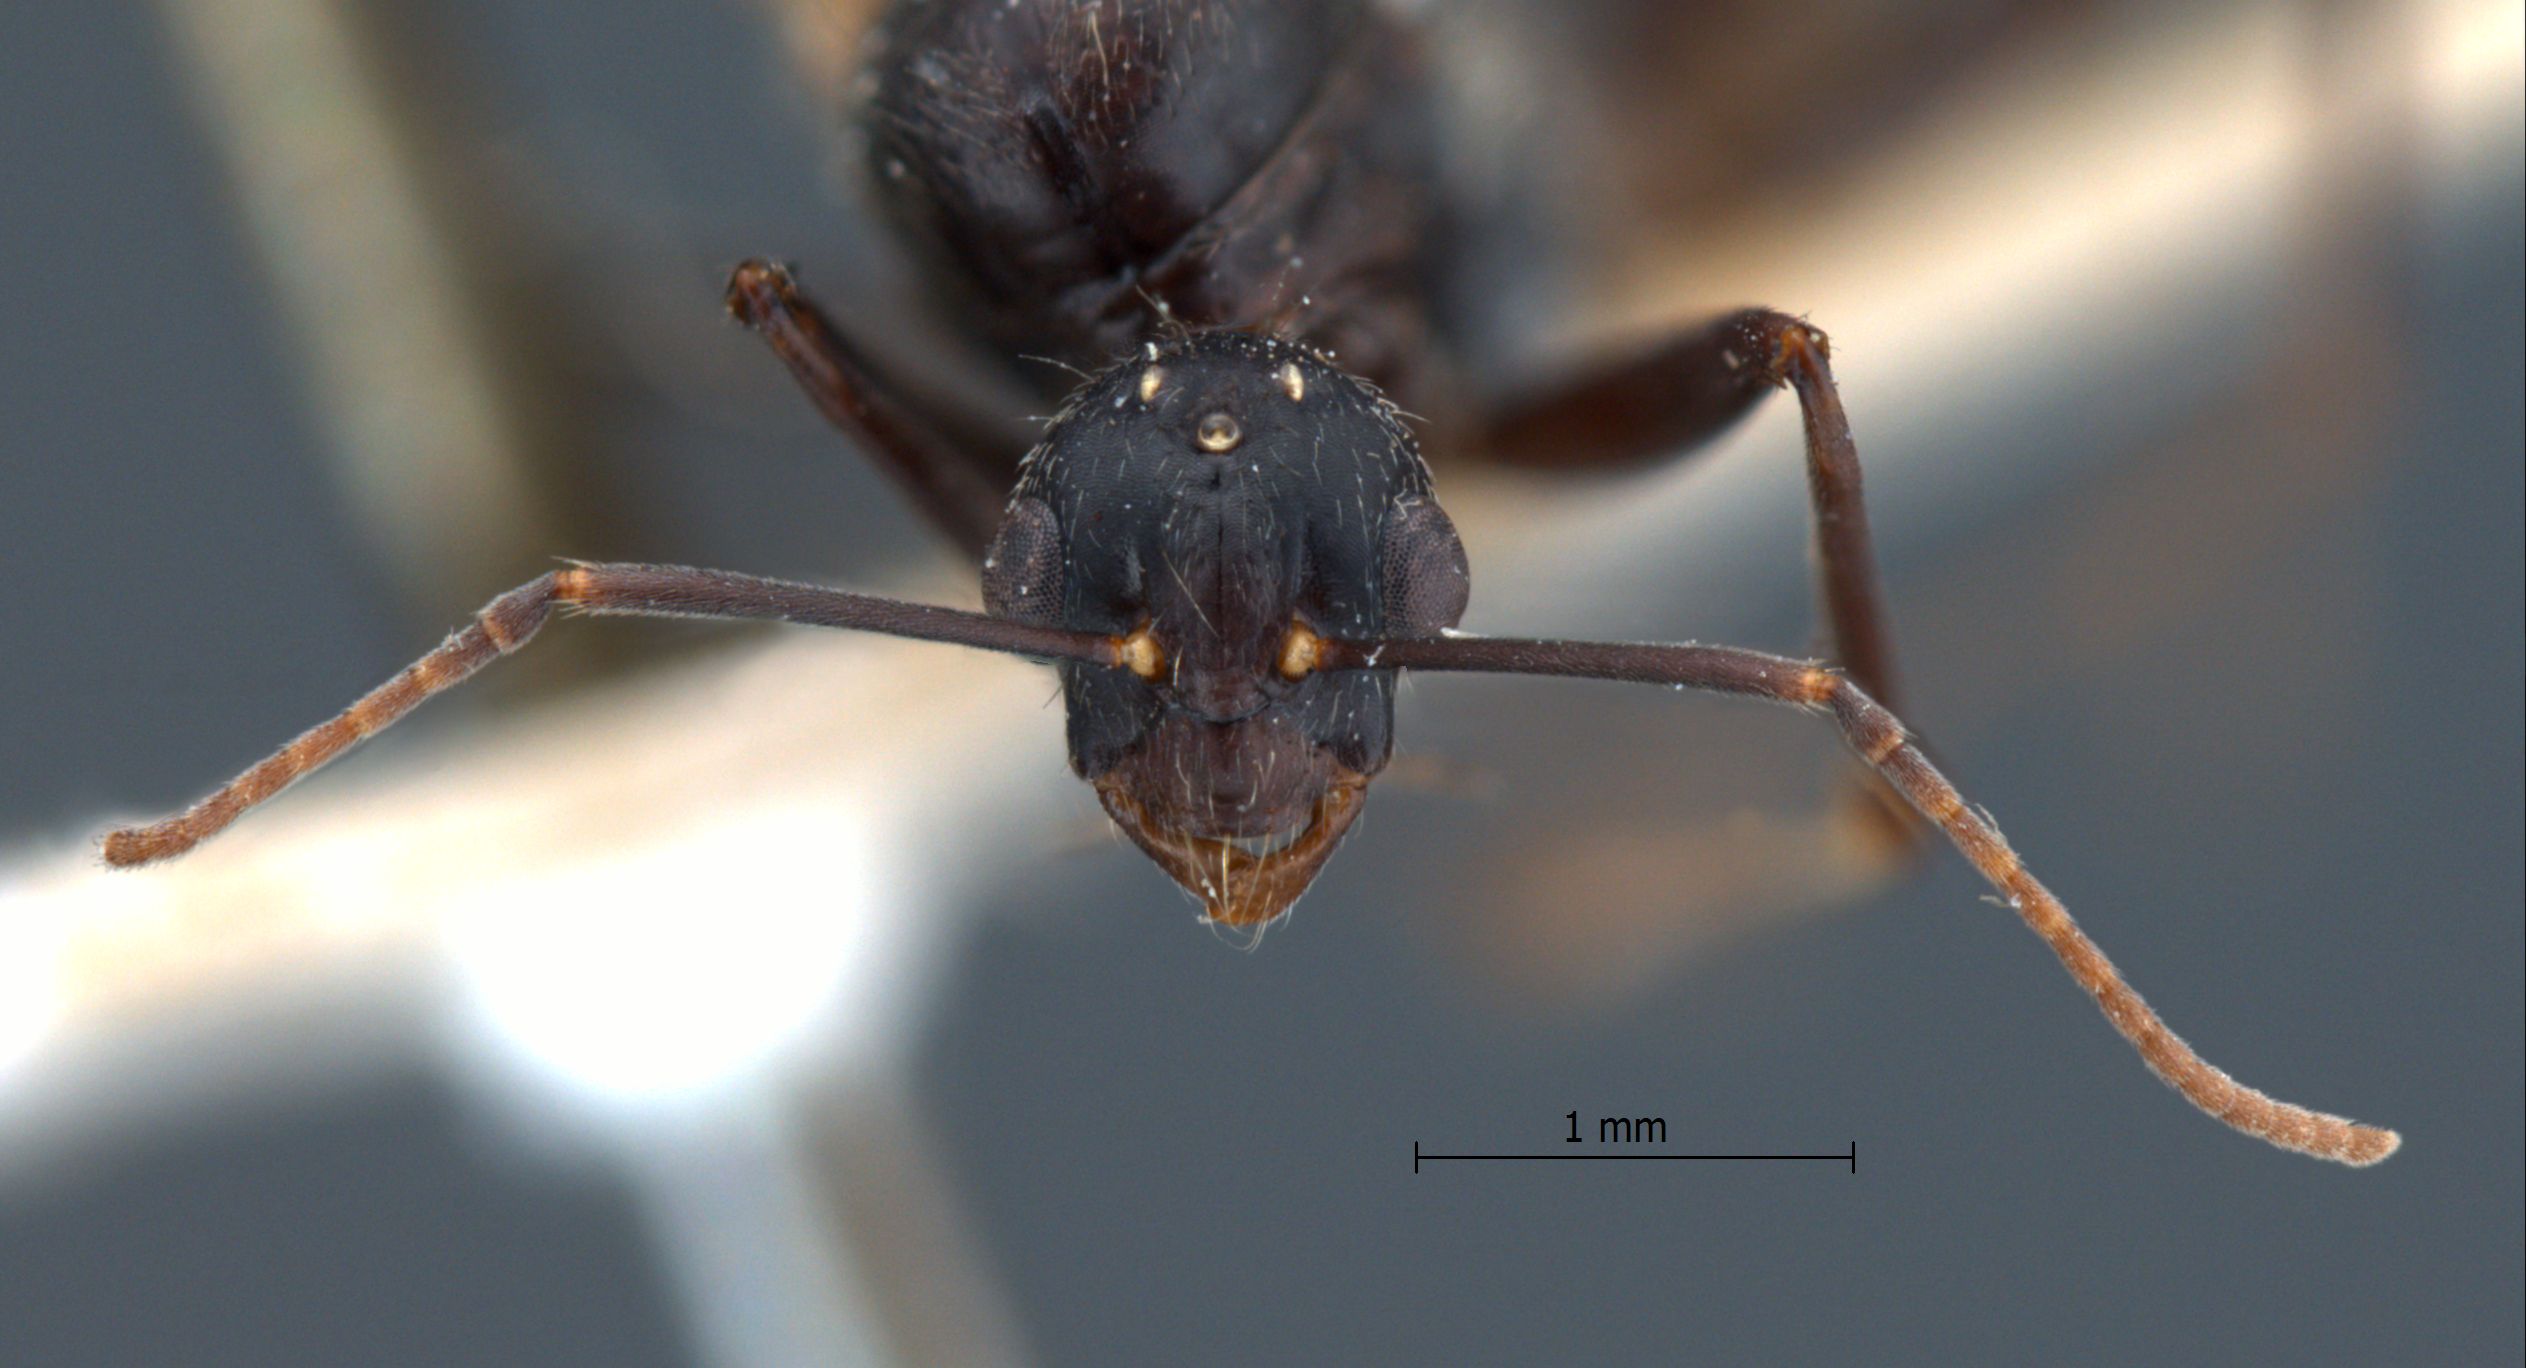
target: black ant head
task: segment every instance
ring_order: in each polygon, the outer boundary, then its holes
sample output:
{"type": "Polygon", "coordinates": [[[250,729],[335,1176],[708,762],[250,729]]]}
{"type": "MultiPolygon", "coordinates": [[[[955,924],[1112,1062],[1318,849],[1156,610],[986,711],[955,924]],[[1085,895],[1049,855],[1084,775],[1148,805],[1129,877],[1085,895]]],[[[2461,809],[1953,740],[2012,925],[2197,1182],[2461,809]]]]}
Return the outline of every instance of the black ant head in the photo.
{"type": "Polygon", "coordinates": [[[1454,528],[1430,496],[1428,472],[1400,415],[1376,390],[1310,349],[1250,334],[1208,331],[1158,345],[1094,378],[1071,398],[1032,455],[984,567],[984,600],[994,615],[1121,637],[1124,668],[1064,666],[1071,762],[1133,841],[1222,923],[1263,924],[1295,902],[1339,843],[1391,749],[1393,672],[1315,669],[1318,641],[1435,635],[1461,618],[1469,579],[1454,528]]]}

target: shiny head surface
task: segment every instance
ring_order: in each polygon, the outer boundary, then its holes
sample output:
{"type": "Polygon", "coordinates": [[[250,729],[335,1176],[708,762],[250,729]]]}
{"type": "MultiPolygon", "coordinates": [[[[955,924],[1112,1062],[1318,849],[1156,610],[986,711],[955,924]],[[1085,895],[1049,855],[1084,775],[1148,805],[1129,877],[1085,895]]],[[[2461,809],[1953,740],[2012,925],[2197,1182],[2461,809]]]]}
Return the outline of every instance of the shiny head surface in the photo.
{"type": "Polygon", "coordinates": [[[1217,330],[1150,345],[1076,391],[1031,455],[983,570],[986,605],[995,616],[1111,635],[1126,642],[1125,668],[1063,667],[1070,759],[1123,830],[1218,921],[1245,926],[1270,921],[1303,894],[1358,814],[1366,787],[1391,754],[1393,672],[1313,669],[1312,639],[1433,636],[1462,616],[1468,582],[1462,546],[1430,494],[1429,474],[1402,416],[1373,388],[1309,348],[1266,337],[1217,330]]]}

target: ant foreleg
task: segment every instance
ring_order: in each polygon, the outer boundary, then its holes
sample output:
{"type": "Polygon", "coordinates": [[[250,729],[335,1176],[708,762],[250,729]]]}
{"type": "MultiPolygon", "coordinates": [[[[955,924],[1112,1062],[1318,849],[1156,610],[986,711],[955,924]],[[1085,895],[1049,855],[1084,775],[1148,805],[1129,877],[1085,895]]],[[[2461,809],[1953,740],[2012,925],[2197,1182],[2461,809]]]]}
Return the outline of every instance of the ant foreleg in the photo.
{"type": "Polygon", "coordinates": [[[1121,642],[1105,636],[1015,622],[976,613],[711,570],[629,564],[581,564],[549,573],[494,599],[436,648],[340,714],[303,734],[184,812],[152,825],[114,830],[103,839],[103,857],[110,865],[133,866],[181,854],[224,829],[244,813],[498,658],[526,645],[557,609],[593,614],[775,620],[935,641],[1027,656],[1104,665],[1120,663],[1121,642]]]}
{"type": "Polygon", "coordinates": [[[726,299],[731,314],[765,338],[827,420],[857,441],[912,499],[925,517],[972,557],[979,558],[996,530],[1015,471],[1015,459],[993,460],[954,438],[897,391],[798,288],[787,268],[759,259],[742,263],[730,276],[726,299]]]}
{"type": "MultiPolygon", "coordinates": [[[[1486,452],[1506,465],[1563,470],[1632,467],[1703,443],[1742,417],[1769,389],[1793,388],[1801,401],[1820,593],[1832,660],[1870,695],[1893,705],[1899,694],[1867,517],[1856,445],[1829,368],[1827,337],[1798,319],[1771,310],[1748,309],[1678,333],[1660,344],[1504,407],[1487,423],[1486,452]]],[[[1870,779],[1847,814],[1898,850],[1913,848],[1928,833],[1890,789],[1870,779]]]]}
{"type": "Polygon", "coordinates": [[[2240,1083],[2193,1052],[2125,981],[2052,892],[2035,879],[1987,816],[1967,803],[1890,711],[1841,674],[1817,664],[1736,648],[1455,637],[1368,642],[1326,641],[1319,647],[1318,668],[1449,670],[1591,678],[1667,685],[1755,697],[1829,714],[1853,750],[1919,813],[1939,829],[2043,941],[2156,1074],[2206,1114],[2276,1146],[2360,1167],[2379,1162],[2400,1146],[2397,1134],[2286,1103],[2240,1083]]]}

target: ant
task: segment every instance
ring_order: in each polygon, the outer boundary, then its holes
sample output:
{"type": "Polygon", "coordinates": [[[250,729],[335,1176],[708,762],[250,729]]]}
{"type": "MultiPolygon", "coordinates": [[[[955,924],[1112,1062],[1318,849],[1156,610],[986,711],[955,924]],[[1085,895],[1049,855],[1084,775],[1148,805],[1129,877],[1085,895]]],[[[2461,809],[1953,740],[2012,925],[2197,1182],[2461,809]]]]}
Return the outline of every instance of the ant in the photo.
{"type": "Polygon", "coordinates": [[[1465,235],[1479,226],[1443,175],[1429,71],[1407,23],[1364,0],[935,0],[895,5],[869,39],[862,128],[887,207],[978,338],[1004,354],[1045,356],[1086,375],[1021,460],[976,435],[970,418],[905,386],[807,299],[782,266],[749,260],[729,280],[729,310],[764,337],[823,413],[886,469],[930,522],[980,562],[982,614],[699,568],[574,562],[504,594],[403,672],[178,816],[104,837],[107,862],[132,866],[180,854],[441,691],[526,644],[556,612],[776,620],[957,644],[1056,664],[1063,683],[1070,759],[1119,828],[1220,925],[1261,928],[1292,906],[1340,844],[1390,753],[1396,683],[1401,670],[1518,673],[1654,684],[1763,699],[1828,717],[1863,763],[1837,813],[1901,854],[1938,832],[1999,892],[2160,1077],[2208,1115],[2277,1146],[2360,1166],[2394,1153],[2399,1136],[2267,1097],[2208,1064],[2166,1027],[1890,710],[1896,684],[1853,441],[1820,331],[1784,313],[1752,308],[1679,332],[1633,355],[1497,398],[1463,385],[1465,235]],[[1830,664],[1726,647],[1473,637],[1455,631],[1468,602],[1469,565],[1400,401],[1418,410],[1433,446],[1518,467],[1576,469],[1631,465],[1702,444],[1783,387],[1800,402],[1830,664]]]}

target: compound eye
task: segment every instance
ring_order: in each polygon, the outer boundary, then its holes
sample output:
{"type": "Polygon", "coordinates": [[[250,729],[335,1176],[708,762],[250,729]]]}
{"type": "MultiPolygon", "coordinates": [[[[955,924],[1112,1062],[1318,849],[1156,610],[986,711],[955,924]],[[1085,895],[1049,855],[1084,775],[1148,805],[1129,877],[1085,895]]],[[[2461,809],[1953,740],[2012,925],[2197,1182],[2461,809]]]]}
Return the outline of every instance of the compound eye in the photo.
{"type": "Polygon", "coordinates": [[[1054,512],[1042,499],[1027,497],[1012,504],[984,557],[981,585],[986,609],[994,617],[1041,625],[1056,625],[1063,614],[1063,566],[1060,533],[1054,512]]]}
{"type": "Polygon", "coordinates": [[[1460,622],[1469,598],[1469,569],[1465,553],[1450,519],[1437,504],[1424,498],[1398,503],[1388,516],[1380,547],[1386,634],[1399,638],[1432,638],[1460,622]]]}

